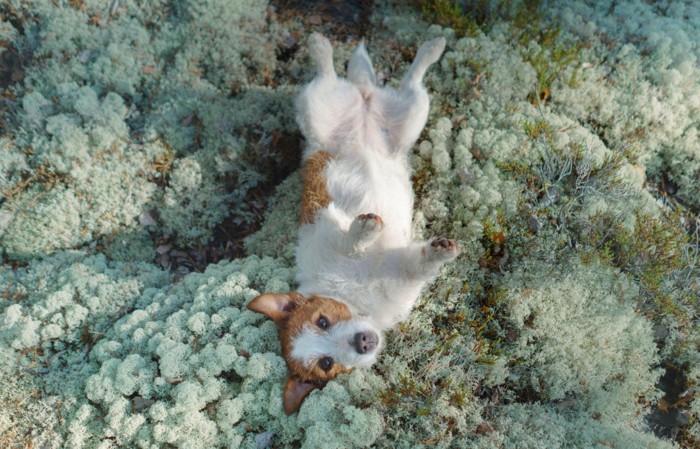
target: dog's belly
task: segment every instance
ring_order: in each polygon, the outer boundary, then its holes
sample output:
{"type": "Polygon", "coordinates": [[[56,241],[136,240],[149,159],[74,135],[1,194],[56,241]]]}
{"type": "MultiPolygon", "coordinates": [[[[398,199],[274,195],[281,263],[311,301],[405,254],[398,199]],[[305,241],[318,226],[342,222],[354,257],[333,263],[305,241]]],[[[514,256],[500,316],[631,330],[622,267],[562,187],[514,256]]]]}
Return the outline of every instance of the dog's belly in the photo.
{"type": "Polygon", "coordinates": [[[407,314],[412,302],[405,299],[417,297],[422,282],[406,283],[400,253],[412,245],[412,218],[413,196],[408,165],[403,156],[388,155],[367,149],[366,153],[348,150],[334,154],[322,172],[330,203],[317,211],[315,221],[301,225],[296,255],[298,291],[304,294],[316,294],[340,300],[356,311],[371,316],[381,329],[388,329],[407,314]],[[376,241],[360,255],[346,253],[343,241],[353,221],[359,214],[373,213],[381,217],[384,225],[376,241]],[[388,292],[405,292],[396,297],[388,292]],[[377,308],[379,303],[386,308],[377,308]]]}
{"type": "Polygon", "coordinates": [[[381,244],[386,247],[407,246],[411,241],[413,196],[407,163],[394,157],[372,153],[368,150],[369,154],[350,157],[339,156],[327,167],[326,180],[331,201],[338,210],[342,211],[349,221],[361,214],[373,213],[381,217],[385,226],[380,237],[381,244]]]}

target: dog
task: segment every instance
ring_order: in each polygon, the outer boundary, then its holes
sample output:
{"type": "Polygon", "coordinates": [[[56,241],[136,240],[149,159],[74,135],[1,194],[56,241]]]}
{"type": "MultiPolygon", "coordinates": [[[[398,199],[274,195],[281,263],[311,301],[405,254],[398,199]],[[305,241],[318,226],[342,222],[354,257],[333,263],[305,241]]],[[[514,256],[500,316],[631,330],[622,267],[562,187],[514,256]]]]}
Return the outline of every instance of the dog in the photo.
{"type": "Polygon", "coordinates": [[[289,369],[283,396],[284,411],[289,415],[297,411],[308,394],[339,374],[372,366],[383,344],[383,333],[406,318],[424,286],[436,277],[441,265],[457,257],[460,247],[452,240],[438,237],[428,241],[414,241],[412,229],[413,195],[410,177],[409,152],[425,126],[429,109],[429,95],[421,83],[426,70],[440,58],[445,46],[444,37],[431,40],[422,45],[398,89],[377,86],[375,73],[364,43],[360,43],[349,61],[346,79],[339,78],[334,70],[332,46],[328,39],[314,32],[308,39],[309,52],[317,68],[317,75],[301,92],[297,101],[297,122],[308,143],[302,158],[303,190],[299,233],[296,253],[298,290],[294,292],[261,294],[248,304],[249,309],[266,315],[277,323],[282,353],[289,369]]]}

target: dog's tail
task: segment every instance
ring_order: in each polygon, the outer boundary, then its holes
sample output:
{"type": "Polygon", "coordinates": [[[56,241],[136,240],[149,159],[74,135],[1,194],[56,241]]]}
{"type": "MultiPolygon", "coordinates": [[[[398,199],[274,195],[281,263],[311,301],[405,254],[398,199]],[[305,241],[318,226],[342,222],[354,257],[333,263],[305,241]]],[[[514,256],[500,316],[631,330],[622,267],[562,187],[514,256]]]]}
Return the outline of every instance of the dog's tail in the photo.
{"type": "Polygon", "coordinates": [[[363,39],[353,54],[348,64],[347,77],[350,81],[356,85],[364,97],[367,97],[370,93],[376,82],[375,72],[374,72],[370,58],[368,54],[363,39]]]}

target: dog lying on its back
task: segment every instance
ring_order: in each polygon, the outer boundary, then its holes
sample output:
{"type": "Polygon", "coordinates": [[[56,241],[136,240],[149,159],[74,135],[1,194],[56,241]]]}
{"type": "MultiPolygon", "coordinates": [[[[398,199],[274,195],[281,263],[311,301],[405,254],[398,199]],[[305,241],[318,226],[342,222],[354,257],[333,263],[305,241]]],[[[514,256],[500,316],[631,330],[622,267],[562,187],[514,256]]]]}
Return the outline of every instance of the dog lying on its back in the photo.
{"type": "Polygon", "coordinates": [[[303,89],[298,99],[298,123],[308,142],[303,158],[304,187],[297,254],[298,292],[262,294],[247,306],[251,310],[265,314],[277,322],[283,354],[290,371],[284,390],[284,408],[287,415],[297,411],[308,394],[338,374],[374,364],[382,344],[382,333],[405,319],[425,284],[435,278],[441,265],[457,256],[460,248],[454,241],[442,238],[419,242],[413,240],[412,225],[413,198],[408,153],[422,131],[428,117],[429,97],[421,82],[427,68],[439,59],[446,45],[443,37],[423,43],[398,90],[376,86],[373,67],[362,42],[349,61],[347,80],[338,77],[334,70],[332,45],[325,37],[315,33],[309,37],[309,52],[318,69],[317,77],[303,89]]]}

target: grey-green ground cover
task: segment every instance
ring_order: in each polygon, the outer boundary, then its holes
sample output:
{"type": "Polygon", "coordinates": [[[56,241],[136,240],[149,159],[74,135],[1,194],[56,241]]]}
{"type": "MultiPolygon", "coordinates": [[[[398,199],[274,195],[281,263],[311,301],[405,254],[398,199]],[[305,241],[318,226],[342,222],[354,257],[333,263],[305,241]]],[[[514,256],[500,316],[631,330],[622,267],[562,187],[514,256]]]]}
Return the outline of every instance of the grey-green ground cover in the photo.
{"type": "MultiPolygon", "coordinates": [[[[310,396],[296,416],[283,415],[280,390],[286,373],[273,324],[244,308],[258,292],[294,289],[293,250],[301,183],[293,164],[299,148],[279,143],[297,139],[293,113],[293,95],[311,75],[303,40],[313,28],[333,36],[333,24],[280,15],[264,1],[102,2],[5,1],[0,10],[0,51],[21,54],[23,77],[5,91],[0,142],[0,246],[4,263],[0,271],[0,445],[11,447],[323,447],[632,448],[693,447],[700,439],[700,356],[698,324],[698,227],[700,156],[700,7],[693,1],[554,2],[537,6],[532,2],[463,2],[463,16],[448,2],[418,2],[409,8],[388,3],[374,4],[366,37],[380,78],[395,83],[420,42],[442,34],[449,41],[444,57],[425,79],[432,96],[430,120],[413,154],[417,235],[444,234],[459,240],[465,253],[427,290],[408,320],[390,333],[381,361],[372,369],[345,374],[310,396]],[[247,257],[211,264],[203,271],[176,278],[155,262],[164,241],[197,248],[217,239],[213,229],[228,221],[242,228],[255,225],[255,191],[282,173],[290,173],[269,199],[263,228],[246,238],[247,257]]],[[[336,39],[336,63],[339,73],[358,39],[336,39]]]]}

